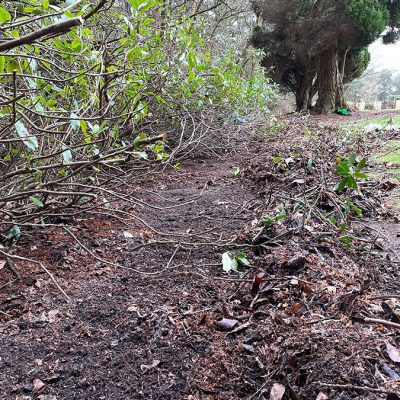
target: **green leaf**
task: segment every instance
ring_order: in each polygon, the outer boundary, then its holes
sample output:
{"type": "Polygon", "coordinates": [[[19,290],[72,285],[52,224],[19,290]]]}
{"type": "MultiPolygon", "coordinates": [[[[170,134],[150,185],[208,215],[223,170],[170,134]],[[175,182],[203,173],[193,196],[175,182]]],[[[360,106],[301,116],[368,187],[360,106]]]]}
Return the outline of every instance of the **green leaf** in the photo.
{"type": "Polygon", "coordinates": [[[81,47],[81,41],[78,39],[74,39],[71,43],[71,48],[74,50],[79,50],[81,47]]]}
{"type": "Polygon", "coordinates": [[[281,210],[276,216],[275,218],[278,222],[278,220],[282,220],[286,218],[287,216],[287,212],[285,210],[281,210]]]}
{"type": "Polygon", "coordinates": [[[352,246],[352,239],[348,236],[342,236],[341,235],[340,240],[347,248],[351,248],[352,246]]]}
{"type": "Polygon", "coordinates": [[[361,160],[358,164],[356,168],[357,171],[359,171],[365,167],[367,161],[365,158],[361,160]]]}
{"type": "Polygon", "coordinates": [[[350,170],[349,166],[345,163],[344,162],[340,162],[336,167],[336,172],[337,172],[339,176],[345,176],[349,174],[350,174],[350,170]]]}
{"type": "Polygon", "coordinates": [[[86,136],[87,133],[87,125],[85,121],[84,120],[80,120],[80,127],[82,131],[86,136]]]}
{"type": "Polygon", "coordinates": [[[1,75],[4,71],[5,65],[5,56],[0,56],[0,73],[1,75]]]}
{"type": "Polygon", "coordinates": [[[0,23],[6,22],[11,20],[12,19],[11,15],[8,11],[3,8],[0,7],[0,23]]]}
{"type": "Polygon", "coordinates": [[[19,226],[17,225],[13,225],[7,233],[6,236],[6,238],[10,240],[14,239],[18,240],[19,239],[21,235],[21,231],[19,226]]]}
{"type": "Polygon", "coordinates": [[[79,118],[75,113],[71,113],[70,118],[70,122],[71,128],[75,131],[79,130],[80,126],[80,123],[79,118]]]}
{"type": "Polygon", "coordinates": [[[64,164],[68,164],[72,163],[73,159],[71,150],[70,149],[66,149],[62,154],[64,164]]]}
{"type": "Polygon", "coordinates": [[[12,73],[14,71],[21,72],[21,69],[19,64],[18,61],[14,60],[10,60],[7,64],[6,69],[8,73],[12,73]]]}
{"type": "Polygon", "coordinates": [[[142,140],[148,137],[147,136],[143,131],[142,133],[141,133],[135,137],[132,144],[133,144],[134,149],[138,149],[142,140]]]}
{"type": "Polygon", "coordinates": [[[337,189],[340,193],[341,192],[346,188],[344,187],[348,186],[348,177],[346,177],[342,179],[339,184],[337,189]]]}
{"type": "Polygon", "coordinates": [[[266,214],[265,214],[261,216],[260,221],[261,224],[268,227],[274,225],[275,222],[273,218],[266,214]]]}
{"type": "Polygon", "coordinates": [[[282,161],[282,157],[276,156],[278,157],[273,157],[272,161],[273,161],[274,164],[277,164],[281,162],[282,161]]]}
{"type": "Polygon", "coordinates": [[[368,175],[364,173],[360,172],[356,172],[353,174],[355,178],[356,177],[362,179],[368,179],[368,175]]]}
{"type": "Polygon", "coordinates": [[[241,252],[237,252],[235,256],[236,260],[245,266],[250,267],[251,265],[251,264],[247,257],[245,253],[241,252]]]}
{"type": "Polygon", "coordinates": [[[353,165],[355,162],[357,157],[356,153],[352,153],[349,158],[349,160],[353,165]]]}
{"type": "Polygon", "coordinates": [[[348,179],[348,187],[351,189],[358,190],[358,186],[356,181],[355,180],[353,176],[350,176],[346,179],[348,179]]]}
{"type": "Polygon", "coordinates": [[[34,196],[30,196],[29,198],[36,206],[40,207],[44,207],[44,205],[42,201],[38,198],[34,196]]]}
{"type": "Polygon", "coordinates": [[[25,145],[30,149],[34,151],[38,150],[38,140],[36,136],[29,134],[28,130],[27,129],[21,121],[16,121],[15,126],[18,136],[22,138],[25,145]]]}
{"type": "Polygon", "coordinates": [[[231,170],[230,174],[232,178],[237,178],[240,174],[240,169],[239,167],[235,167],[231,170]]]}
{"type": "Polygon", "coordinates": [[[144,151],[140,151],[136,153],[139,158],[139,159],[148,160],[148,156],[146,152],[144,151]]]}

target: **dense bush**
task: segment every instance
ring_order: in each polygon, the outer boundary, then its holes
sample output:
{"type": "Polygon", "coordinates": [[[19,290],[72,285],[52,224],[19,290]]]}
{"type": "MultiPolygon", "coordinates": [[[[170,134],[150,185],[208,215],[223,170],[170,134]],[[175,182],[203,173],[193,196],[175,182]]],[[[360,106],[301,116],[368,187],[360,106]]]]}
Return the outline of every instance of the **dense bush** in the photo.
{"type": "MultiPolygon", "coordinates": [[[[5,217],[7,228],[12,224],[53,215],[66,207],[83,206],[87,201],[104,195],[101,183],[106,173],[122,164],[149,158],[159,160],[169,157],[157,126],[173,130],[179,128],[179,120],[197,114],[207,114],[207,109],[220,110],[226,118],[267,110],[274,93],[273,87],[257,64],[260,54],[249,55],[246,64],[240,58],[240,49],[228,47],[217,54],[213,51],[213,41],[202,32],[209,21],[207,13],[191,18],[184,7],[163,6],[163,0],[102,1],[97,8],[87,1],[69,2],[31,0],[29,4],[19,1],[0,3],[0,22],[2,26],[0,49],[1,116],[0,121],[0,183],[0,211],[5,217]],[[28,39],[47,28],[47,34],[35,40],[28,39]],[[22,38],[22,44],[12,47],[12,43],[22,38]],[[67,24],[75,24],[61,31],[67,24]]],[[[179,143],[169,143],[169,149],[179,143]]]]}

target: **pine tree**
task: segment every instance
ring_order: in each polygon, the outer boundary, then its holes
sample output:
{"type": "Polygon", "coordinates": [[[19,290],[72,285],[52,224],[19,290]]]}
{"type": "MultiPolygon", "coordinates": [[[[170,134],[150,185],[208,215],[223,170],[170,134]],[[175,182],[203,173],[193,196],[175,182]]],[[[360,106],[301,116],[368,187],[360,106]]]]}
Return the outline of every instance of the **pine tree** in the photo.
{"type": "Polygon", "coordinates": [[[272,76],[275,81],[296,95],[296,105],[298,110],[307,110],[311,108],[312,97],[318,92],[318,99],[314,109],[318,113],[332,112],[335,107],[344,107],[344,84],[360,75],[369,63],[369,55],[364,49],[385,32],[383,37],[384,43],[390,43],[398,39],[399,33],[400,17],[399,19],[400,0],[253,0],[253,6],[261,23],[255,31],[252,39],[255,46],[265,50],[264,67],[273,68],[272,76]]]}

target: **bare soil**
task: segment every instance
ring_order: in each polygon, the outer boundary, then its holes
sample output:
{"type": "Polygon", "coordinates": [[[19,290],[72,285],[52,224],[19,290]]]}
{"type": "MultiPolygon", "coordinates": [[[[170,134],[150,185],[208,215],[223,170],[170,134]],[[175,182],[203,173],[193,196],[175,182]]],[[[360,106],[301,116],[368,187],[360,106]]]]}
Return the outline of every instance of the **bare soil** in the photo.
{"type": "Polygon", "coordinates": [[[267,399],[398,399],[400,391],[400,339],[398,333],[399,286],[397,222],[396,212],[382,208],[387,189],[378,182],[364,188],[371,195],[359,200],[366,211],[362,220],[353,219],[354,235],[362,239],[348,249],[317,215],[328,205],[321,194],[307,218],[298,215],[291,199],[301,194],[306,200],[308,189],[335,177],[329,174],[336,150],[327,140],[326,132],[315,132],[315,146],[322,152],[310,173],[303,166],[313,148],[304,136],[302,121],[290,136],[286,130],[276,137],[249,144],[248,148],[222,156],[183,162],[181,167],[160,169],[158,173],[135,178],[123,190],[141,204],[120,201],[116,218],[103,214],[79,215],[62,221],[69,231],[58,226],[26,229],[21,239],[9,250],[15,254],[43,262],[70,299],[69,303],[40,266],[21,260],[13,262],[21,277],[18,281],[8,268],[0,268],[0,399],[69,399],[184,399],[188,400],[267,399]],[[239,272],[226,273],[221,267],[221,253],[239,249],[246,253],[252,267],[239,266],[239,272]],[[262,214],[282,207],[291,208],[290,218],[262,230],[257,222],[262,214]],[[298,146],[305,154],[287,162],[287,170],[279,172],[271,157],[292,157],[298,146]],[[285,397],[273,397],[272,391],[281,388],[283,384],[285,397]],[[233,327],[220,324],[223,318],[236,321],[233,327]],[[233,167],[241,167],[239,177],[232,177],[233,167]],[[368,318],[392,322],[392,327],[368,318]]]}

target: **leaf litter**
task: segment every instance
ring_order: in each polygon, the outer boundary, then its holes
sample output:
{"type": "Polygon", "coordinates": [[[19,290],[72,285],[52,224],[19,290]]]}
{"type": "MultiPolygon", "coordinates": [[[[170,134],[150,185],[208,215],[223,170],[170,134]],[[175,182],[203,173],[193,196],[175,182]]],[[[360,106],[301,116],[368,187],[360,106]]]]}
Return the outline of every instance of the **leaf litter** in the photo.
{"type": "MultiPolygon", "coordinates": [[[[126,192],[149,190],[142,200],[162,208],[144,211],[142,216],[158,232],[168,230],[177,243],[195,241],[194,245],[182,244],[177,252],[176,243],[148,245],[151,241],[166,239],[134,222],[128,227],[115,220],[90,216],[75,221],[75,232],[81,242],[106,258],[154,275],[141,276],[129,270],[115,269],[94,259],[61,230],[54,227],[45,231],[33,230],[29,239],[21,239],[19,252],[47,262],[75,301],[67,307],[35,266],[25,264],[21,281],[5,287],[0,298],[3,323],[0,329],[3,349],[9,356],[4,369],[9,378],[0,382],[1,391],[9,398],[24,395],[36,377],[43,377],[40,398],[84,398],[96,388],[92,398],[235,399],[396,399],[399,392],[399,329],[380,323],[367,323],[367,319],[392,323],[400,308],[398,283],[397,232],[387,228],[398,215],[385,204],[392,189],[385,181],[359,180],[359,190],[336,191],[340,179],[335,170],[336,158],[356,152],[357,157],[370,160],[369,149],[374,145],[373,138],[346,138],[337,134],[337,128],[312,122],[307,116],[286,119],[283,131],[263,141],[256,137],[241,154],[237,149],[237,159],[208,160],[203,166],[192,160],[181,167],[185,178],[166,171],[160,190],[159,178],[133,181],[126,192]],[[164,207],[183,198],[198,198],[194,204],[186,204],[178,209],[164,207]],[[240,162],[240,175],[232,179],[231,172],[240,162]],[[198,245],[208,240],[214,245],[198,245]],[[382,295],[389,307],[382,306],[382,295]],[[223,321],[224,330],[217,327],[223,321]],[[214,236],[202,232],[215,232],[214,236]]],[[[4,267],[0,272],[5,285],[10,279],[9,272],[4,267]]],[[[133,212],[132,205],[120,203],[125,212],[133,212]]]]}

